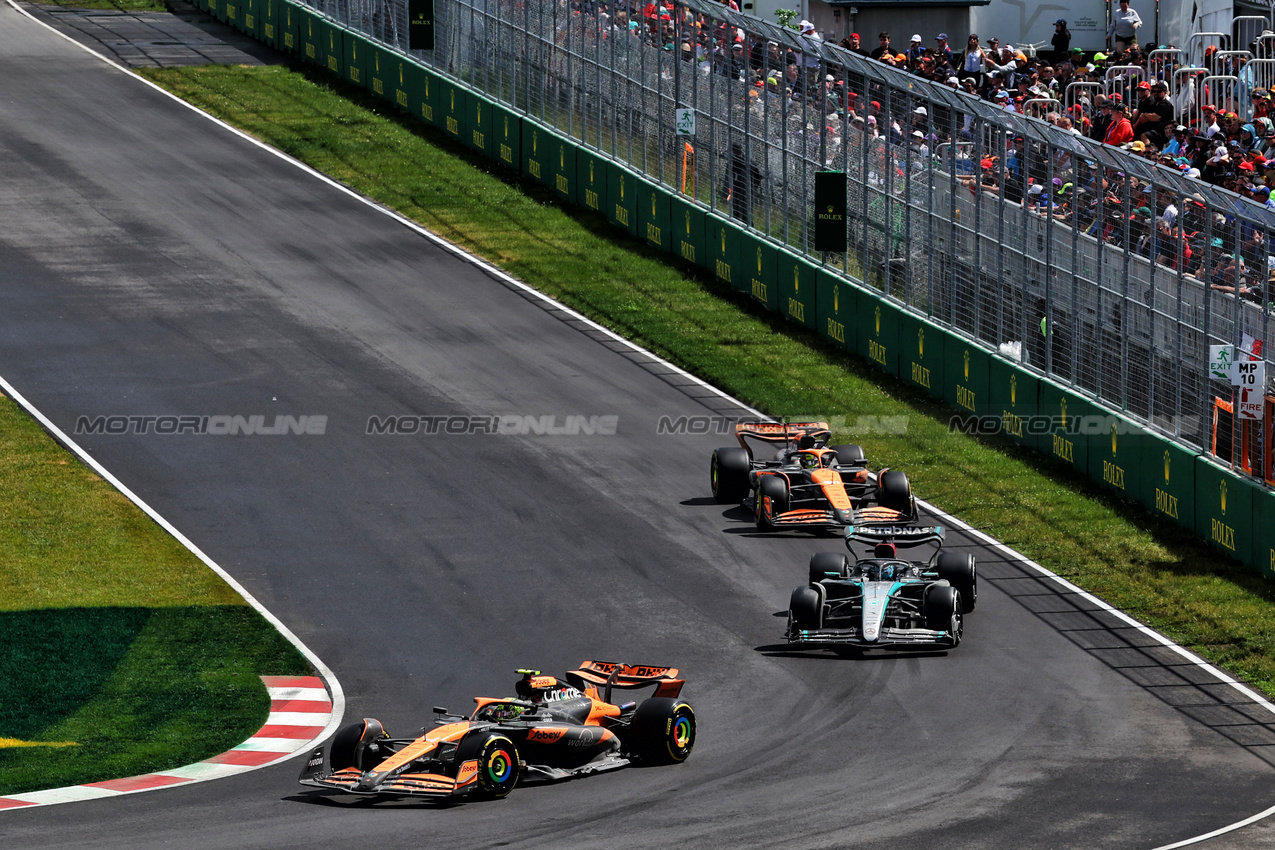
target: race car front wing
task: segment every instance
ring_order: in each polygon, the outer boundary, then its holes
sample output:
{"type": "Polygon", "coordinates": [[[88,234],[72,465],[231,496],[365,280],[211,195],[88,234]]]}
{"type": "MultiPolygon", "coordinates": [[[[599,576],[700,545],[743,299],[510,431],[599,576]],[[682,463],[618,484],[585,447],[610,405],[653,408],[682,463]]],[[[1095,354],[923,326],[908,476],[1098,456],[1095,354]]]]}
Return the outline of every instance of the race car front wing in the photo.
{"type": "Polygon", "coordinates": [[[856,646],[868,648],[886,646],[954,646],[956,642],[948,631],[913,628],[882,627],[877,638],[873,640],[866,639],[859,628],[806,630],[794,629],[784,635],[791,645],[804,645],[814,648],[840,646],[856,646]]]}

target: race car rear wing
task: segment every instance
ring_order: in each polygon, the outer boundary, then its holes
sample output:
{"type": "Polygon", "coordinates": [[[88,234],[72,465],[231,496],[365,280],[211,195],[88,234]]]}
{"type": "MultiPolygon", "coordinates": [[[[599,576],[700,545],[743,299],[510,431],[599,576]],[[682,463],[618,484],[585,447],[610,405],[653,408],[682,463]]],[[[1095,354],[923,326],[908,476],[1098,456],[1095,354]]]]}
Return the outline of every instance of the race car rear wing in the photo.
{"type": "Polygon", "coordinates": [[[749,421],[736,424],[736,437],[742,447],[751,451],[744,438],[751,438],[770,443],[797,443],[803,436],[810,435],[820,444],[826,444],[833,436],[826,422],[779,422],[749,421]]]}
{"type": "Polygon", "coordinates": [[[581,663],[580,669],[566,672],[566,679],[587,694],[591,689],[596,693],[598,685],[605,688],[603,700],[609,702],[611,688],[635,689],[656,685],[654,696],[673,698],[677,697],[685,683],[685,679],[679,679],[677,668],[627,665],[587,660],[581,663]]]}
{"type": "Polygon", "coordinates": [[[912,547],[934,542],[942,544],[946,533],[942,526],[922,527],[895,525],[875,525],[850,525],[845,528],[844,535],[847,547],[851,541],[875,546],[876,543],[890,542],[899,547],[912,547]]]}

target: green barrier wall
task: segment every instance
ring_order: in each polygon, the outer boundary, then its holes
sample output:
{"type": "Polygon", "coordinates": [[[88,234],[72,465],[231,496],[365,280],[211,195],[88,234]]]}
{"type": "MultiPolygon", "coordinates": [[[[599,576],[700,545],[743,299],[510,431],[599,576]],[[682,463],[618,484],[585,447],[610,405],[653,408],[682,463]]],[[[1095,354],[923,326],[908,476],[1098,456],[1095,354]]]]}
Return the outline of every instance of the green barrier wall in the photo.
{"type": "Polygon", "coordinates": [[[861,290],[858,300],[858,338],[857,353],[874,365],[894,375],[898,375],[899,361],[899,325],[902,311],[870,290],[861,290]]]}
{"type": "Polygon", "coordinates": [[[375,44],[369,43],[370,52],[367,63],[367,86],[372,93],[391,102],[395,102],[395,73],[394,54],[387,50],[375,44]]]}
{"type": "Polygon", "coordinates": [[[523,120],[522,125],[522,166],[521,171],[523,175],[551,187],[554,183],[550,157],[553,137],[551,132],[529,120],[523,120]]]}
{"type": "Polygon", "coordinates": [[[576,170],[575,189],[578,204],[596,212],[605,213],[607,190],[608,161],[598,154],[584,149],[578,149],[576,157],[576,170]]]}
{"type": "Polygon", "coordinates": [[[671,236],[674,242],[673,251],[687,261],[703,268],[713,269],[705,243],[707,223],[704,210],[680,195],[672,198],[670,204],[671,236]]]}
{"type": "Polygon", "coordinates": [[[576,203],[577,146],[572,142],[560,136],[554,136],[548,164],[551,171],[551,186],[558,195],[560,201],[576,203]]]}
{"type": "Polygon", "coordinates": [[[260,39],[260,11],[263,4],[263,0],[244,0],[242,11],[242,31],[251,36],[260,39]]]}
{"type": "Polygon", "coordinates": [[[1256,565],[1267,578],[1275,578],[1275,534],[1270,530],[1275,529],[1275,493],[1268,490],[1262,490],[1254,495],[1254,512],[1253,527],[1260,532],[1253,535],[1252,563],[1256,565]]]}
{"type": "Polygon", "coordinates": [[[746,287],[746,276],[738,262],[738,229],[715,215],[709,214],[705,216],[705,238],[711,264],[717,279],[729,285],[736,291],[744,291],[746,287]]]}
{"type": "Polygon", "coordinates": [[[323,61],[329,72],[339,77],[345,78],[343,30],[336,24],[321,18],[321,25],[323,33],[323,61]]]}
{"type": "Polygon", "coordinates": [[[1032,432],[1033,419],[1038,413],[1038,393],[1039,379],[1034,375],[999,357],[994,356],[990,359],[989,378],[990,401],[992,414],[1001,418],[1002,431],[1018,443],[1034,448],[1038,447],[1040,434],[1032,432]]]}
{"type": "Polygon", "coordinates": [[[941,397],[946,333],[935,324],[913,313],[903,310],[899,314],[897,340],[898,352],[898,375],[904,382],[919,388],[934,397],[941,397]]]}
{"type": "Polygon", "coordinates": [[[457,138],[556,190],[560,197],[603,212],[611,223],[713,271],[719,279],[843,347],[967,413],[997,417],[1011,436],[1048,454],[1209,539],[1215,546],[1275,577],[1275,545],[1270,534],[1253,530],[1275,528],[1275,494],[1225,470],[1062,387],[1047,381],[833,273],[790,254],[609,161],[360,36],[347,34],[324,18],[282,0],[197,0],[200,8],[266,41],[370,89],[457,138]]]}
{"type": "MultiPolygon", "coordinates": [[[[632,235],[637,235],[638,231],[637,192],[638,178],[621,165],[612,163],[609,167],[607,182],[608,190],[606,215],[609,222],[628,231],[632,235]]],[[[531,123],[524,120],[524,125],[531,123]]],[[[524,132],[524,143],[527,136],[524,132]]]]}
{"type": "Polygon", "coordinates": [[[522,121],[520,117],[504,108],[499,108],[495,114],[493,121],[493,130],[497,143],[496,156],[497,161],[516,172],[520,172],[522,161],[521,153],[522,121]]]}
{"type": "Polygon", "coordinates": [[[645,181],[640,181],[638,185],[638,197],[637,202],[639,235],[650,245],[665,251],[670,251],[672,245],[670,219],[671,202],[667,192],[645,181]]]}
{"type": "Polygon", "coordinates": [[[746,270],[748,283],[746,290],[755,299],[771,310],[778,310],[777,261],[778,251],[773,245],[747,233],[739,232],[736,240],[740,265],[746,270]]]}
{"type": "Polygon", "coordinates": [[[1195,460],[1195,529],[1197,534],[1231,556],[1247,563],[1253,562],[1254,527],[1252,523],[1254,507],[1253,498],[1257,488],[1240,479],[1228,470],[1198,456],[1195,460]]]}
{"type": "Polygon", "coordinates": [[[985,349],[965,338],[951,333],[944,343],[944,361],[942,398],[963,413],[971,415],[982,415],[988,413],[991,407],[990,382],[990,372],[991,354],[985,349]]]}
{"type": "Polygon", "coordinates": [[[857,350],[857,312],[858,290],[845,279],[821,269],[816,277],[817,297],[816,305],[818,331],[828,342],[850,351],[857,350]]]}
{"type": "Polygon", "coordinates": [[[1196,454],[1168,441],[1147,433],[1143,438],[1142,471],[1136,495],[1141,502],[1155,513],[1169,518],[1191,530],[1195,530],[1195,464],[1196,454]]]}
{"type": "Polygon", "coordinates": [[[818,322],[817,311],[817,286],[818,266],[785,251],[780,251],[777,255],[778,308],[787,318],[813,330],[817,328],[818,322]]]}
{"type": "Polygon", "coordinates": [[[494,160],[498,159],[498,143],[494,132],[497,109],[493,103],[480,95],[471,93],[468,97],[469,117],[467,139],[468,144],[494,160]]]}
{"type": "Polygon", "coordinates": [[[372,47],[366,39],[361,36],[349,31],[341,30],[341,37],[343,52],[344,80],[364,88],[368,88],[368,66],[372,51],[372,47]]]}
{"type": "Polygon", "coordinates": [[[237,2],[237,0],[209,0],[208,6],[210,14],[214,15],[218,21],[225,23],[228,21],[226,7],[227,3],[237,2]]]}
{"type": "Polygon", "coordinates": [[[1048,380],[1040,379],[1038,383],[1038,411],[1040,415],[1050,417],[1051,423],[1048,431],[1038,437],[1038,449],[1082,474],[1088,475],[1090,470],[1089,451],[1092,436],[1088,432],[1098,429],[1100,438],[1105,439],[1106,435],[1100,424],[1093,422],[1097,417],[1097,409],[1089,402],[1068,389],[1048,380]]]}
{"type": "Polygon", "coordinates": [[[438,123],[449,138],[469,145],[468,133],[469,115],[468,103],[470,96],[468,90],[449,80],[442,79],[437,82],[440,93],[438,108],[442,118],[438,123]]]}
{"type": "Polygon", "coordinates": [[[296,55],[301,53],[300,23],[304,15],[295,5],[281,2],[278,9],[279,30],[277,34],[278,47],[288,53],[296,55]]]}
{"type": "Polygon", "coordinates": [[[269,46],[278,48],[278,18],[281,5],[280,0],[259,0],[256,6],[257,14],[257,37],[269,46]]]}
{"type": "Polygon", "coordinates": [[[1088,460],[1088,474],[1092,479],[1129,498],[1138,498],[1138,484],[1142,480],[1145,443],[1145,432],[1132,421],[1114,414],[1086,400],[1092,414],[1102,420],[1102,424],[1085,435],[1086,449],[1088,460]]]}
{"type": "Polygon", "coordinates": [[[324,56],[323,35],[322,29],[318,16],[305,9],[298,9],[298,32],[300,45],[299,49],[302,59],[309,63],[327,66],[324,56]]]}

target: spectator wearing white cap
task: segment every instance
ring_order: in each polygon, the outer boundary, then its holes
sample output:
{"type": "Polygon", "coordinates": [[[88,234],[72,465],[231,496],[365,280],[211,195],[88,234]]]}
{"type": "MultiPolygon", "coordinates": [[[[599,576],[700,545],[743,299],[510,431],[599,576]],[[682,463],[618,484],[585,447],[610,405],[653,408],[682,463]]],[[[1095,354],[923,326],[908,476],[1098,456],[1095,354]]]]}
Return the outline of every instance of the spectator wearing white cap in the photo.
{"type": "Polygon", "coordinates": [[[816,43],[823,40],[811,22],[803,19],[800,23],[801,36],[799,40],[803,47],[800,64],[807,78],[810,90],[816,89],[819,78],[820,55],[816,43]]]}

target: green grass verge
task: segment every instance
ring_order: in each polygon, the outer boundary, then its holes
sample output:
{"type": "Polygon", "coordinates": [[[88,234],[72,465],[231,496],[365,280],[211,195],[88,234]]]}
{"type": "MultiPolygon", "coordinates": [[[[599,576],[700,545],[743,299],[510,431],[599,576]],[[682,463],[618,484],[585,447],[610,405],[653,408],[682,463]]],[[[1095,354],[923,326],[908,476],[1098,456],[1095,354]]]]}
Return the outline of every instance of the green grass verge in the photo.
{"type": "Polygon", "coordinates": [[[167,5],[161,0],[39,0],[38,5],[43,7],[70,10],[116,11],[129,12],[167,12],[167,5]]]}
{"type": "Polygon", "coordinates": [[[10,399],[0,398],[0,535],[0,795],[134,775],[192,763],[224,751],[252,735],[266,719],[270,700],[258,676],[307,674],[311,668],[301,655],[229,586],[122,495],[58,445],[10,399]]]}
{"type": "Polygon", "coordinates": [[[1055,465],[1046,457],[997,439],[981,440],[948,432],[951,410],[731,292],[727,287],[611,228],[600,216],[559,206],[547,190],[522,180],[379,100],[312,67],[271,66],[144,70],[139,73],[209,112],[387,205],[759,409],[778,415],[907,416],[906,435],[854,435],[875,465],[906,469],[917,493],[1147,623],[1266,692],[1275,696],[1275,587],[1247,568],[1221,557],[1187,532],[1055,465]]]}

